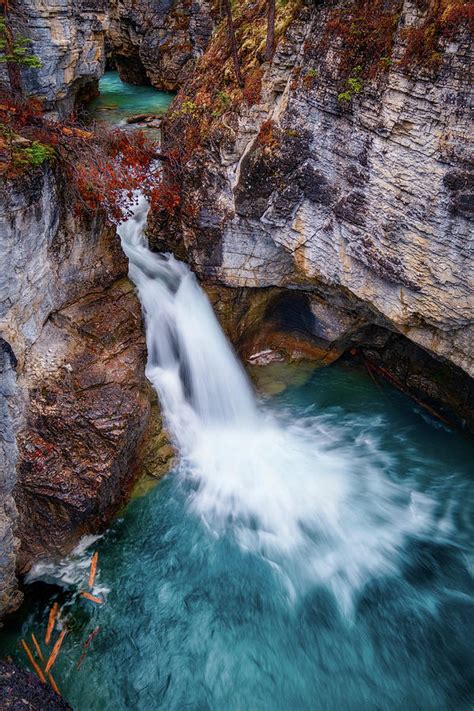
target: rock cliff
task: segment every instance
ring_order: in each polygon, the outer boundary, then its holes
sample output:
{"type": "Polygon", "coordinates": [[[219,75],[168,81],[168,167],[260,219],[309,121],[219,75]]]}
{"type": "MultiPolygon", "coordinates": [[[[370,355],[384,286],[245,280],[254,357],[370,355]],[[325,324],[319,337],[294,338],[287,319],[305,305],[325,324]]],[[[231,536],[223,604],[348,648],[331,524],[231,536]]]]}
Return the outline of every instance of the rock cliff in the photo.
{"type": "Polygon", "coordinates": [[[125,81],[137,84],[150,83],[159,90],[176,90],[190,77],[195,60],[203,53],[211,35],[213,27],[213,21],[211,15],[211,3],[205,0],[147,0],[113,0],[110,4],[110,28],[107,35],[108,46],[121,77],[125,81]]]}
{"type": "Polygon", "coordinates": [[[42,66],[38,69],[22,69],[22,82],[25,93],[44,99],[46,109],[67,116],[75,107],[76,103],[89,98],[97,91],[97,84],[105,68],[105,54],[104,45],[105,31],[108,25],[108,0],[49,0],[39,3],[35,0],[19,0],[11,5],[10,14],[15,31],[31,40],[30,51],[40,59],[42,66]]]}
{"type": "MultiPolygon", "coordinates": [[[[370,345],[369,333],[382,330],[419,346],[429,356],[471,377],[474,371],[473,332],[473,236],[474,180],[470,105],[472,101],[472,16],[431,16],[430,4],[410,0],[384,3],[374,0],[352,3],[337,2],[279,6],[277,14],[278,45],[271,65],[262,61],[262,26],[264,6],[235,21],[245,82],[243,92],[237,92],[223,27],[216,32],[192,80],[185,85],[176,99],[167,128],[168,141],[190,135],[190,115],[200,126],[200,135],[191,134],[196,146],[184,172],[181,209],[171,219],[156,214],[150,228],[157,249],[172,243],[177,252],[192,262],[203,279],[235,287],[280,287],[304,291],[312,316],[312,331],[332,343],[339,340],[343,350],[353,343],[370,345]],[[212,86],[208,76],[217,59],[221,66],[212,86]]],[[[472,402],[471,393],[460,409],[465,414],[472,402]]]]}
{"type": "Polygon", "coordinates": [[[69,550],[82,534],[104,526],[123,501],[133,481],[137,451],[148,424],[150,412],[150,391],[144,376],[145,348],[139,303],[127,278],[127,263],[114,230],[106,226],[100,214],[78,216],[68,210],[68,190],[58,171],[43,167],[3,186],[1,197],[0,316],[1,350],[0,411],[2,434],[2,510],[0,514],[2,585],[0,597],[3,612],[19,601],[15,594],[14,566],[25,571],[38,557],[62,555],[69,550]]]}

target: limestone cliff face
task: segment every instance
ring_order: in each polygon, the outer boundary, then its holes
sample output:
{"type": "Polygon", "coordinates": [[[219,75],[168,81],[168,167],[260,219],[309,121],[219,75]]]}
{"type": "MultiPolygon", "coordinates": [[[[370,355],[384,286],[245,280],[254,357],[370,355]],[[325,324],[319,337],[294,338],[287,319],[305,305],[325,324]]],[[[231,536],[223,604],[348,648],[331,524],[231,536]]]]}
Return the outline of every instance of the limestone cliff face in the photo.
{"type": "Polygon", "coordinates": [[[107,35],[108,45],[122,80],[137,84],[148,83],[161,90],[176,90],[190,77],[195,59],[199,57],[205,49],[212,32],[211,3],[205,0],[112,0],[110,4],[110,28],[107,35]]]}
{"type": "MultiPolygon", "coordinates": [[[[394,28],[390,54],[380,58],[386,68],[375,77],[359,81],[360,67],[352,68],[352,85],[343,74],[344,53],[348,46],[334,33],[327,37],[335,11],[352,4],[322,3],[303,6],[279,43],[271,65],[264,65],[260,99],[253,107],[241,103],[218,118],[192,160],[184,184],[184,203],[176,219],[152,226],[156,246],[163,247],[175,229],[175,248],[192,261],[203,278],[238,287],[288,287],[319,295],[326,302],[343,304],[345,312],[358,315],[359,325],[383,327],[396,334],[401,334],[440,360],[452,364],[471,376],[474,372],[472,215],[474,208],[473,138],[471,121],[473,48],[467,23],[462,23],[444,40],[435,67],[416,65],[408,72],[402,61],[407,49],[407,29],[420,27],[425,20],[421,3],[408,0],[394,4],[394,28]]],[[[199,83],[184,87],[175,104],[178,114],[183,100],[199,102],[199,83]]]]}
{"type": "Polygon", "coordinates": [[[21,601],[21,597],[16,588],[16,578],[15,574],[16,558],[19,542],[15,535],[17,512],[13,496],[13,490],[16,483],[17,449],[11,409],[16,387],[14,370],[16,363],[15,357],[7,343],[0,337],[0,617],[10,610],[15,608],[21,601]]]}
{"type": "Polygon", "coordinates": [[[19,0],[12,5],[13,21],[17,32],[31,39],[31,50],[41,61],[42,65],[40,69],[22,70],[22,79],[25,93],[43,98],[46,108],[63,115],[70,113],[74,108],[78,99],[87,98],[97,89],[97,83],[105,68],[105,56],[104,43],[105,31],[108,25],[107,0],[47,0],[40,2],[33,0],[19,0]]]}
{"type": "Polygon", "coordinates": [[[0,392],[1,461],[0,562],[1,571],[0,613],[16,603],[13,569],[26,570],[38,558],[62,555],[72,547],[83,533],[96,530],[108,522],[124,499],[133,481],[137,452],[150,416],[150,392],[144,376],[145,348],[139,303],[127,278],[127,263],[114,230],[106,226],[100,215],[79,217],[68,210],[67,188],[58,172],[46,167],[4,186],[1,193],[0,308],[1,359],[0,392]]]}

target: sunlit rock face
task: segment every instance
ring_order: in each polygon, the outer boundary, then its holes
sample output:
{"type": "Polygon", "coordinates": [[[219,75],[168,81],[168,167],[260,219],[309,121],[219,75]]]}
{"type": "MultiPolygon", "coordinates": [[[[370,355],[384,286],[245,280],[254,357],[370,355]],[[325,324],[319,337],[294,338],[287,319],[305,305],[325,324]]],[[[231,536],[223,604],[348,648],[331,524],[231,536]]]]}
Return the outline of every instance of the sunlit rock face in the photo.
{"type": "Polygon", "coordinates": [[[148,426],[150,411],[150,391],[144,376],[145,348],[139,303],[126,277],[128,265],[114,229],[106,226],[100,214],[78,216],[68,208],[72,203],[59,174],[46,167],[1,188],[0,321],[2,367],[0,378],[0,420],[2,431],[2,457],[0,529],[0,566],[2,573],[0,604],[3,611],[19,602],[14,587],[15,564],[23,571],[41,557],[60,555],[69,550],[83,533],[93,531],[106,524],[124,499],[133,481],[138,449],[148,426]]]}
{"type": "Polygon", "coordinates": [[[107,0],[46,0],[42,3],[35,0],[19,0],[11,10],[16,32],[31,39],[30,51],[40,59],[42,66],[38,69],[22,70],[22,80],[25,93],[42,98],[47,109],[60,115],[66,115],[73,111],[77,103],[88,98],[97,91],[97,83],[104,71],[105,63],[104,36],[108,25],[107,0]]]}
{"type": "MultiPolygon", "coordinates": [[[[387,69],[376,79],[370,80],[347,103],[339,100],[341,48],[334,37],[324,41],[329,14],[342,3],[314,4],[303,7],[279,44],[272,64],[264,66],[261,100],[250,108],[244,101],[235,112],[227,111],[209,143],[196,154],[185,181],[184,202],[178,218],[153,227],[156,248],[168,244],[188,258],[204,278],[237,287],[289,287],[315,291],[331,300],[336,292],[344,296],[347,306],[370,322],[402,334],[426,351],[472,376],[474,369],[472,314],[473,234],[472,223],[473,199],[472,137],[469,108],[473,88],[468,78],[473,59],[472,40],[466,24],[446,43],[437,69],[420,66],[409,72],[398,64],[405,47],[405,30],[422,22],[421,4],[403,1],[390,56],[386,58],[387,69]]],[[[190,101],[199,94],[195,81],[180,94],[190,101]]]]}
{"type": "Polygon", "coordinates": [[[191,75],[194,62],[204,51],[211,35],[214,24],[211,15],[211,4],[205,0],[194,2],[185,0],[110,0],[110,26],[107,36],[108,48],[121,77],[125,81],[136,84],[151,84],[159,90],[177,90],[191,75]]]}

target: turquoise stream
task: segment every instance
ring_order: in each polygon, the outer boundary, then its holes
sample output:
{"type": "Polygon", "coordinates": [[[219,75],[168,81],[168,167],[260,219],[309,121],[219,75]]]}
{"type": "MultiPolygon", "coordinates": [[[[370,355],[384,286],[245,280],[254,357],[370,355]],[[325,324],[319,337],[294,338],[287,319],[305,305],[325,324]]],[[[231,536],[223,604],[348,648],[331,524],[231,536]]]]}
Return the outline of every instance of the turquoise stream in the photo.
{"type": "Polygon", "coordinates": [[[230,531],[218,537],[189,506],[195,483],[176,470],[145,495],[133,500],[105,536],[90,548],[100,550],[98,588],[106,591],[106,605],[99,607],[77,598],[77,591],[86,581],[91,550],[80,553],[61,570],[42,571],[43,580],[62,577],[63,590],[38,583],[32,585],[22,613],[3,634],[2,649],[25,661],[17,647],[19,638],[45,629],[47,607],[55,598],[65,605],[63,613],[71,630],[55,669],[55,678],[76,711],[134,709],[242,709],[413,710],[472,709],[471,643],[473,638],[471,559],[473,486],[469,476],[474,447],[461,435],[447,430],[389,387],[378,389],[367,374],[346,363],[315,371],[307,383],[292,385],[264,405],[290,426],[296,418],[333,435],[333,445],[373,459],[375,454],[390,481],[421,493],[434,502],[435,534],[408,539],[397,571],[372,575],[354,594],[351,610],[342,610],[334,594],[325,585],[306,586],[295,596],[267,559],[241,548],[230,531]],[[89,632],[99,624],[100,630],[80,671],[74,667],[89,632]]]}
{"type": "Polygon", "coordinates": [[[90,110],[96,117],[109,123],[116,124],[133,115],[145,113],[160,115],[165,113],[174,96],[172,92],[158,92],[150,86],[134,86],[123,82],[116,71],[106,71],[100,82],[100,96],[91,103],[90,110]]]}
{"type": "MultiPolygon", "coordinates": [[[[183,454],[177,466],[159,483],[147,478],[138,486],[133,499],[102,538],[85,540],[65,562],[38,565],[26,586],[26,602],[0,633],[0,656],[11,653],[22,665],[27,663],[19,642],[33,633],[42,641],[50,605],[57,599],[68,633],[53,671],[58,686],[76,711],[210,710],[215,711],[472,711],[474,700],[472,667],[473,613],[472,547],[474,492],[472,473],[474,446],[466,436],[446,428],[387,384],[376,384],[365,370],[346,360],[317,371],[307,364],[256,369],[261,394],[258,406],[197,285],[183,265],[151,255],[140,236],[146,213],[141,213],[122,235],[146,314],[150,377],[159,391],[171,430],[183,454]],[[94,605],[78,595],[86,588],[91,554],[99,550],[99,567],[93,593],[104,596],[104,605],[94,605]],[[85,641],[96,626],[100,628],[79,671],[75,668],[85,641]]],[[[96,108],[115,102],[116,118],[166,105],[170,98],[148,89],[125,86],[110,72],[102,81],[102,96],[96,108]]]]}

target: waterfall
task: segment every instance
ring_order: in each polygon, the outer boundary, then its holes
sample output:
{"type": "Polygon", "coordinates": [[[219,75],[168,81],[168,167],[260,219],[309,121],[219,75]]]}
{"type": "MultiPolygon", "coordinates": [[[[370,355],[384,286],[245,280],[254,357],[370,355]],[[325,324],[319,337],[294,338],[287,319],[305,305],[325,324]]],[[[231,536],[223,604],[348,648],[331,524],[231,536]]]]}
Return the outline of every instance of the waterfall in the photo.
{"type": "Polygon", "coordinates": [[[245,421],[251,428],[258,415],[253,393],[246,374],[223,333],[208,300],[189,268],[171,256],[152,253],[145,244],[144,230],[148,208],[145,200],[141,199],[133,217],[120,227],[122,242],[130,263],[130,277],[137,287],[145,319],[148,356],[147,375],[157,389],[175,435],[180,440],[181,427],[195,420],[208,427],[215,423],[228,426],[245,421]]]}
{"type": "Polygon", "coordinates": [[[372,423],[344,425],[322,416],[303,419],[278,417],[258,406],[250,382],[220,327],[209,302],[189,268],[172,257],[156,254],[148,249],[144,235],[148,205],[141,199],[133,217],[119,227],[123,245],[130,262],[130,277],[136,285],[144,313],[148,352],[147,375],[157,391],[168,427],[180,453],[181,461],[177,475],[190,482],[189,508],[197,513],[216,536],[229,531],[244,549],[261,556],[287,583],[291,595],[315,582],[331,589],[344,609],[350,609],[352,593],[376,573],[396,573],[407,537],[424,534],[432,518],[430,501],[390,481],[391,461],[374,437],[372,423]]]}

